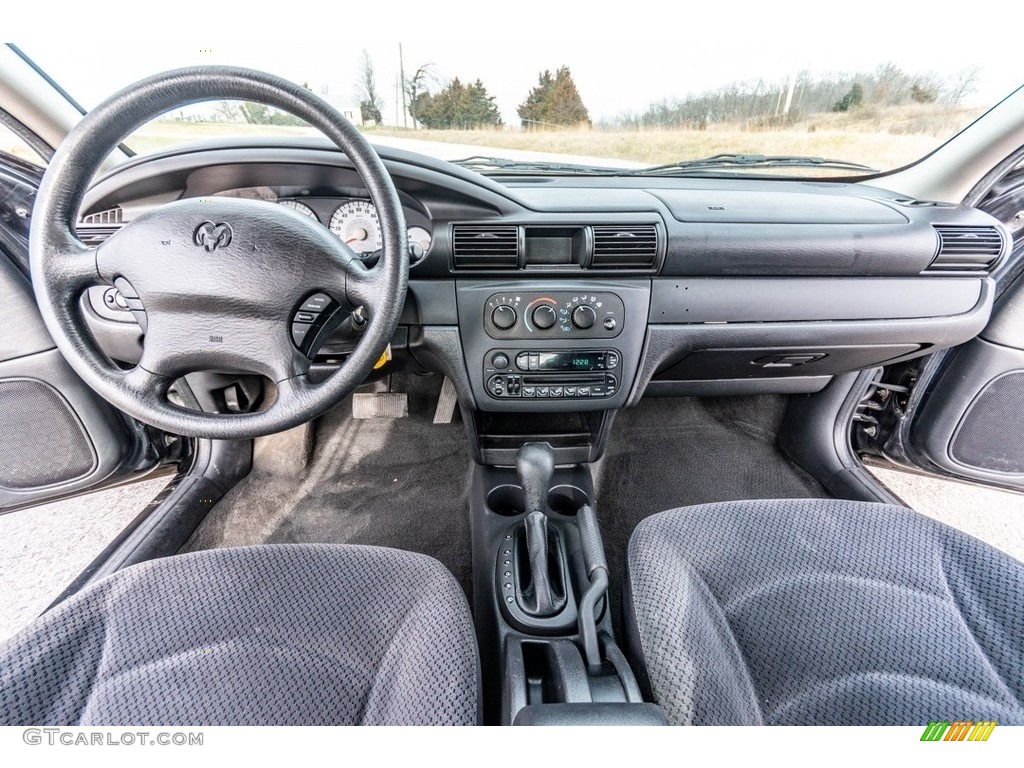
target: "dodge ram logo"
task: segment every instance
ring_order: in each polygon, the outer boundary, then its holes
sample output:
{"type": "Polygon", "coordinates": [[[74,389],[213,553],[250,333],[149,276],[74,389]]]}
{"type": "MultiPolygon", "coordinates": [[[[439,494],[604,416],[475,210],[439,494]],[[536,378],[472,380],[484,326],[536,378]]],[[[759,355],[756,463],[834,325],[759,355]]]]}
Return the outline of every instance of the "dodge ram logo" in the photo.
{"type": "Polygon", "coordinates": [[[195,245],[203,247],[209,253],[220,247],[227,247],[232,240],[233,232],[230,226],[225,223],[214,223],[210,221],[205,221],[198,226],[194,232],[193,239],[195,245]]]}

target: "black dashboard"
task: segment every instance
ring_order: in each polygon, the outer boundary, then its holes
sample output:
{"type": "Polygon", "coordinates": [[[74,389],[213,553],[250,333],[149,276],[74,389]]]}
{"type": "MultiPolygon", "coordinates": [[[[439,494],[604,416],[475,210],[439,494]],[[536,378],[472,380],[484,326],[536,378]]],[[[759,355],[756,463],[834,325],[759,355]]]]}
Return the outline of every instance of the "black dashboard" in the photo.
{"type": "MultiPolygon", "coordinates": [[[[394,348],[408,351],[419,366],[446,373],[455,384],[463,407],[477,413],[605,412],[636,403],[642,396],[817,392],[836,374],[902,360],[969,340],[985,326],[992,308],[993,286],[988,274],[1006,257],[1010,239],[998,221],[976,210],[941,201],[922,201],[864,183],[772,179],[524,176],[485,177],[424,155],[378,147],[400,193],[412,246],[408,299],[394,348]]],[[[287,205],[329,227],[359,252],[372,258],[374,210],[366,190],[344,155],[325,143],[307,140],[242,144],[210,143],[135,159],[97,180],[86,199],[79,234],[96,242],[146,209],[181,198],[225,195],[249,197],[287,205]]],[[[86,306],[97,338],[112,356],[130,363],[141,347],[141,332],[110,290],[96,289],[86,306]]],[[[344,358],[344,339],[324,339],[316,361],[327,368],[344,358]]]]}

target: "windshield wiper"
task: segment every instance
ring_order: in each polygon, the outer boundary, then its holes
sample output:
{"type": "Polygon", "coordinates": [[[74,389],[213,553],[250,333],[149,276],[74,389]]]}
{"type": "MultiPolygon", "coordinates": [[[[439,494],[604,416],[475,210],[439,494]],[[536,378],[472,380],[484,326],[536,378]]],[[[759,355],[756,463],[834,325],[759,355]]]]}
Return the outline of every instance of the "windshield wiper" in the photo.
{"type": "Polygon", "coordinates": [[[607,167],[560,162],[540,161],[522,161],[496,157],[484,156],[473,156],[451,161],[455,165],[480,173],[551,173],[555,174],[564,173],[578,175],[610,175],[623,173],[622,168],[607,167]]]}
{"type": "Polygon", "coordinates": [[[878,169],[852,162],[821,157],[792,155],[733,154],[725,153],[709,157],[653,166],[630,172],[631,175],[684,175],[705,170],[776,168],[791,167],[795,168],[810,167],[856,171],[862,173],[877,173],[878,169]]]}

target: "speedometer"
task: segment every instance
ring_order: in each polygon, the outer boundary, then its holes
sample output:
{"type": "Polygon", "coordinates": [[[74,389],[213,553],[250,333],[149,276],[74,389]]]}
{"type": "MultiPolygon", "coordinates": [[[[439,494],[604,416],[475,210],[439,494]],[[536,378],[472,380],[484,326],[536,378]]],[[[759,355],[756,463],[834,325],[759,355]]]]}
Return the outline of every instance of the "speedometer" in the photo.
{"type": "Polygon", "coordinates": [[[382,249],[382,239],[377,210],[371,202],[364,200],[351,200],[341,204],[335,211],[329,222],[329,228],[357,253],[367,253],[382,249]]]}

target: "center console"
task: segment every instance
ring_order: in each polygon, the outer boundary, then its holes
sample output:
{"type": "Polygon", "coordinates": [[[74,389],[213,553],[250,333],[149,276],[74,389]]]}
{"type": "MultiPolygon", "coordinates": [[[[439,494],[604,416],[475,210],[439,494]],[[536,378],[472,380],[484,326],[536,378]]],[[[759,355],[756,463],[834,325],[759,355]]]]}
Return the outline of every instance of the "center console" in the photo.
{"type": "Polygon", "coordinates": [[[555,451],[546,443],[528,442],[517,451],[514,470],[475,465],[471,491],[475,615],[486,687],[502,695],[490,698],[484,722],[511,725],[665,725],[664,715],[658,707],[645,703],[633,671],[614,639],[608,602],[609,574],[594,504],[592,479],[587,465],[555,467],[555,451]]]}
{"type": "Polygon", "coordinates": [[[624,406],[638,368],[646,332],[650,297],[650,280],[601,281],[583,280],[575,282],[563,278],[547,280],[483,281],[458,281],[457,290],[459,324],[466,365],[478,410],[488,412],[559,412],[613,410],[624,406]]]}

